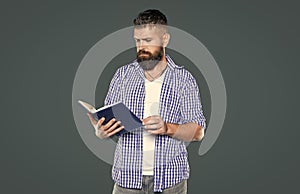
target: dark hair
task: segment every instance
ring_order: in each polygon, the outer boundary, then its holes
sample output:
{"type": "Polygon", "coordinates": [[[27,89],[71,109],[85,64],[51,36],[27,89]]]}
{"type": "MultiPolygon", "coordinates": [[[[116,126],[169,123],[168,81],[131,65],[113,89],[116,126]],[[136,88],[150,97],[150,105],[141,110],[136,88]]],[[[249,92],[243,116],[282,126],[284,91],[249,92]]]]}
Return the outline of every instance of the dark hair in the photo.
{"type": "Polygon", "coordinates": [[[167,19],[165,15],[161,12],[158,10],[153,9],[149,9],[149,10],[144,11],[138,14],[137,18],[134,19],[133,22],[135,26],[143,26],[147,24],[152,24],[167,25],[167,19]]]}

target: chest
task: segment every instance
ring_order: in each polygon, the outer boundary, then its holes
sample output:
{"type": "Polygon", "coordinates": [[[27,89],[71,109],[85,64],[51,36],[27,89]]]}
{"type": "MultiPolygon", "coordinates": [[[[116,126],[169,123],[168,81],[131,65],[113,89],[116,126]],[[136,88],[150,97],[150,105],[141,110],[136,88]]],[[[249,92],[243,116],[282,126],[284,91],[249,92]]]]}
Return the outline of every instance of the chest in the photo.
{"type": "Polygon", "coordinates": [[[135,114],[140,118],[144,118],[144,106],[145,100],[148,101],[152,98],[158,98],[159,102],[159,115],[166,121],[171,122],[180,122],[180,107],[182,99],[181,96],[182,85],[176,75],[171,74],[171,72],[167,71],[162,83],[160,86],[154,84],[149,86],[149,84],[145,85],[145,80],[138,76],[127,76],[127,79],[124,79],[122,88],[123,87],[121,96],[122,100],[127,107],[135,114]]]}

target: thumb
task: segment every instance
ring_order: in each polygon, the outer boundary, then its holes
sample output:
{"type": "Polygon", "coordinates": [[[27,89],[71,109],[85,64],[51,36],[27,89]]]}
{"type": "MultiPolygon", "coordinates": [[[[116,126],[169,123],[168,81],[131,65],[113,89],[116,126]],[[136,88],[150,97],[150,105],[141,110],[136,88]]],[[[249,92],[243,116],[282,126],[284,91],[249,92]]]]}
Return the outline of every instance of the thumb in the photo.
{"type": "Polygon", "coordinates": [[[89,116],[90,122],[94,125],[98,124],[97,123],[97,122],[94,118],[91,113],[87,113],[88,118],[89,116]]]}

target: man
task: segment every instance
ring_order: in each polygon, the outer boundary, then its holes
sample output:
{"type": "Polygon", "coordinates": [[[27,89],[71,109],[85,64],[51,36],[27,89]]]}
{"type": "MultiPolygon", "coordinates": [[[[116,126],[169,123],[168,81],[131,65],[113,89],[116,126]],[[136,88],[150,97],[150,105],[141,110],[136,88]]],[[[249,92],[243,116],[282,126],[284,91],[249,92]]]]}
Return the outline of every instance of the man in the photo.
{"type": "MultiPolygon", "coordinates": [[[[165,49],[170,39],[170,35],[167,31],[167,20],[164,14],[157,10],[146,10],[138,15],[134,22],[134,38],[136,43],[137,53],[137,59],[131,63],[120,67],[115,74],[110,84],[109,90],[105,99],[105,106],[120,101],[121,101],[135,114],[143,120],[143,127],[135,132],[123,134],[119,139],[116,147],[114,163],[112,171],[112,176],[115,183],[113,194],[149,193],[180,194],[187,193],[187,180],[189,177],[189,167],[187,159],[187,152],[184,141],[199,141],[203,138],[206,125],[202,110],[199,91],[196,81],[193,77],[184,67],[176,65],[172,60],[170,56],[165,53],[165,49]]],[[[107,138],[115,134],[124,128],[120,122],[113,119],[103,126],[102,124],[106,118],[102,118],[97,122],[89,113],[89,117],[96,130],[96,135],[102,139],[107,138]]]]}

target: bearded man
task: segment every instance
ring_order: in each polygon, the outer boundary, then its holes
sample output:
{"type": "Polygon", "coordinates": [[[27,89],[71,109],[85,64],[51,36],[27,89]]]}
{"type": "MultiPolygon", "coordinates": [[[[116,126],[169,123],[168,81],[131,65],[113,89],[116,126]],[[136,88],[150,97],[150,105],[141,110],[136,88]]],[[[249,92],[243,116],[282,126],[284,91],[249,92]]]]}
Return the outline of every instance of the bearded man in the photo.
{"type": "MultiPolygon", "coordinates": [[[[201,103],[199,90],[196,82],[193,76],[182,66],[177,66],[168,54],[167,56],[165,49],[170,39],[170,35],[167,30],[167,19],[165,15],[158,10],[151,9],[140,13],[134,20],[134,39],[136,44],[137,54],[137,59],[131,63],[120,67],[113,76],[104,104],[109,105],[121,101],[138,117],[143,121],[143,127],[136,131],[123,134],[119,137],[115,152],[114,164],[112,170],[112,177],[115,183],[112,194],[154,193],[173,194],[183,194],[187,193],[187,180],[189,177],[189,171],[188,156],[185,142],[194,141],[199,141],[203,138],[206,125],[201,103]]],[[[96,130],[96,134],[100,139],[104,139],[114,135],[124,128],[120,122],[112,118],[107,124],[103,124],[105,118],[102,118],[97,121],[90,115],[89,117],[96,130]]]]}

